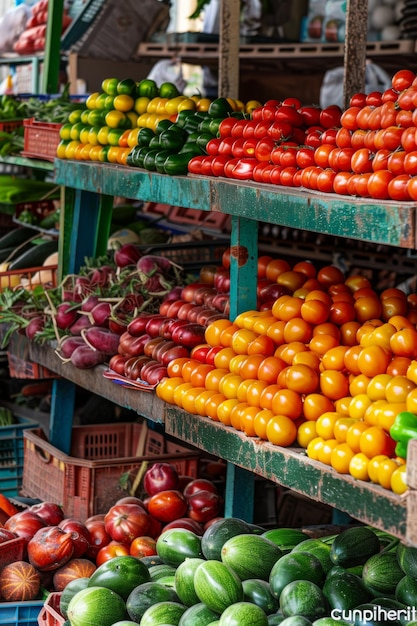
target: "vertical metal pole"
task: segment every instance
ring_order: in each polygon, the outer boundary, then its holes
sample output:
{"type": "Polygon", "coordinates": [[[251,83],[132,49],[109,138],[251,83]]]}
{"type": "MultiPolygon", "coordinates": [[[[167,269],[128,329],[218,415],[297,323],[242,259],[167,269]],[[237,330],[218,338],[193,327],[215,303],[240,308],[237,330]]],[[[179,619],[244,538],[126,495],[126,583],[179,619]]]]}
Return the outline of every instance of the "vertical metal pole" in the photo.
{"type": "Polygon", "coordinates": [[[344,108],[348,107],[351,96],[357,92],[363,92],[365,89],[365,70],[366,58],[367,24],[368,8],[366,0],[349,0],[347,3],[346,28],[346,35],[344,57],[344,108]]]}
{"type": "Polygon", "coordinates": [[[58,93],[59,87],[60,55],[61,43],[62,23],[64,0],[54,0],[49,3],[45,51],[45,55],[43,79],[43,93],[49,94],[58,93]]]}
{"type": "Polygon", "coordinates": [[[239,55],[240,33],[240,0],[221,0],[220,30],[219,43],[219,76],[218,93],[220,97],[228,97],[238,99],[239,95],[239,55]]]}

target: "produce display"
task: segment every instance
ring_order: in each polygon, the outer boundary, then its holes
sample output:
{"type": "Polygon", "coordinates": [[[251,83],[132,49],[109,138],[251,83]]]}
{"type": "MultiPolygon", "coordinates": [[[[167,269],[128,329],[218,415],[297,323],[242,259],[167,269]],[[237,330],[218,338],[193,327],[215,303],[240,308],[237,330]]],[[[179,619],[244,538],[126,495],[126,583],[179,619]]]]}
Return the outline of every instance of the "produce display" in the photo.
{"type": "Polygon", "coordinates": [[[104,514],[81,521],[65,517],[63,509],[53,502],[42,502],[20,511],[0,493],[3,526],[0,530],[1,548],[17,541],[25,542],[25,558],[5,564],[0,582],[1,601],[17,602],[59,591],[58,609],[63,623],[73,626],[158,626],[269,626],[299,622],[305,626],[380,624],[384,614],[397,626],[413,621],[417,597],[416,549],[403,544],[389,534],[366,525],[350,526],[337,533],[318,536],[299,528],[282,527],[266,529],[240,519],[221,517],[221,501],[214,483],[206,479],[177,476],[173,465],[156,462],[144,475],[144,498],[126,497],[117,502],[104,514]],[[211,495],[214,499],[206,507],[200,503],[211,495]]]}
{"type": "Polygon", "coordinates": [[[62,158],[112,162],[172,175],[192,174],[223,177],[360,197],[408,201],[417,199],[416,138],[417,79],[414,72],[403,68],[392,76],[392,87],[383,92],[357,93],[352,96],[349,107],[343,112],[336,104],[323,108],[304,104],[296,98],[288,97],[282,101],[270,100],[263,104],[254,100],[245,104],[238,100],[219,98],[212,101],[195,97],[188,98],[180,94],[163,96],[161,91],[147,79],[136,84],[133,80],[106,79],[102,84],[103,91],[91,94],[82,113],[71,116],[63,127],[57,157],[62,158]]]}

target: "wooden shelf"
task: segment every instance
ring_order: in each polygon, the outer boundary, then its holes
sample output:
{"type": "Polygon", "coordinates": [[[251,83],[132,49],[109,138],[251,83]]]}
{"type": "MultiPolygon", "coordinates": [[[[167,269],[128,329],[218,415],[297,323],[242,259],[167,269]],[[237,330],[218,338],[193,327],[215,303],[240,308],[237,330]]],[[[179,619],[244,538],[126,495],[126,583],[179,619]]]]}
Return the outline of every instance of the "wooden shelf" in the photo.
{"type": "Polygon", "coordinates": [[[131,410],[152,421],[162,423],[164,419],[164,403],[153,393],[139,392],[135,390],[131,390],[110,381],[102,376],[106,366],[99,366],[95,368],[84,370],[76,368],[72,364],[63,362],[56,354],[52,347],[38,344],[34,342],[28,342],[30,359],[69,381],[122,407],[131,410]]]}
{"type": "Polygon", "coordinates": [[[55,160],[55,181],[59,184],[89,192],[123,196],[133,199],[165,203],[168,197],[171,205],[210,211],[219,211],[234,216],[337,236],[413,249],[417,247],[416,224],[416,204],[411,202],[399,204],[393,201],[380,202],[330,194],[325,194],[249,182],[241,182],[224,179],[193,176],[172,177],[139,169],[107,164],[98,167],[96,163],[55,160]]]}
{"type": "Polygon", "coordinates": [[[278,447],[257,438],[251,438],[232,428],[206,418],[188,414],[176,407],[168,406],[166,410],[165,421],[166,432],[203,450],[299,493],[313,500],[328,504],[341,510],[359,520],[391,533],[402,540],[407,541],[412,529],[407,529],[407,497],[400,497],[378,485],[356,480],[349,476],[339,474],[330,467],[308,458],[302,449],[278,447]]]}

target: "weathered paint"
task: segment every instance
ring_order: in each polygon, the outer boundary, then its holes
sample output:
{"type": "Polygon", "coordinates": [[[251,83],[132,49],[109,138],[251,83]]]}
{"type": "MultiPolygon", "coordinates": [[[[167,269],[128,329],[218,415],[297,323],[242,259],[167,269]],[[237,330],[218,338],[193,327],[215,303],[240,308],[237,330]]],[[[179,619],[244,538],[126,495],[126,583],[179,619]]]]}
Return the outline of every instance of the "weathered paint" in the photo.
{"type": "Polygon", "coordinates": [[[232,221],[231,243],[230,290],[230,318],[234,319],[239,313],[256,308],[257,259],[257,250],[258,226],[257,222],[233,216],[232,221]]]}
{"type": "Polygon", "coordinates": [[[348,108],[350,99],[353,94],[359,92],[365,92],[365,74],[366,54],[368,23],[368,4],[362,0],[349,0],[347,4],[344,61],[344,109],[348,108]]]}
{"type": "Polygon", "coordinates": [[[416,204],[412,202],[400,203],[393,201],[377,201],[303,191],[248,182],[240,182],[192,176],[172,177],[127,167],[107,165],[98,167],[93,163],[56,161],[55,181],[61,184],[93,192],[164,203],[203,210],[219,211],[238,217],[332,235],[412,249],[416,247],[416,204]]]}
{"type": "MultiPolygon", "coordinates": [[[[361,481],[339,474],[332,469],[306,457],[301,449],[278,447],[257,438],[249,438],[240,432],[208,419],[186,414],[178,408],[168,406],[165,418],[166,432],[199,448],[317,501],[328,504],[378,528],[385,530],[400,538],[404,538],[406,533],[406,502],[401,498],[377,485],[361,481]]],[[[239,496],[244,499],[246,495],[244,491],[239,496]]]]}

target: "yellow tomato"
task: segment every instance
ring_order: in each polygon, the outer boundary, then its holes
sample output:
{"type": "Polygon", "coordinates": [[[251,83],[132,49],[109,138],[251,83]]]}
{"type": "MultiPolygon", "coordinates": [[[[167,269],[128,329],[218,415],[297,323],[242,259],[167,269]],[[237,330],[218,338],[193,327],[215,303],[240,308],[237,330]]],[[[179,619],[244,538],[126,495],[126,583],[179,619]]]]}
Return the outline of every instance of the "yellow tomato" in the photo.
{"type": "Polygon", "coordinates": [[[67,145],[65,149],[65,158],[68,159],[72,159],[74,158],[74,154],[77,147],[80,143],[78,140],[71,140],[67,145]]]}
{"type": "Polygon", "coordinates": [[[177,112],[180,112],[184,110],[188,110],[195,111],[197,106],[195,102],[195,101],[190,98],[186,98],[180,102],[178,106],[177,112]]]}
{"type": "Polygon", "coordinates": [[[66,140],[62,139],[59,143],[57,147],[57,151],[56,154],[57,158],[65,159],[66,157],[66,148],[70,140],[66,140]]]}
{"type": "Polygon", "coordinates": [[[378,476],[378,468],[380,463],[390,458],[387,455],[381,454],[373,457],[369,460],[368,468],[368,472],[369,478],[373,483],[377,484],[379,483],[378,476]]]}
{"type": "Polygon", "coordinates": [[[234,398],[228,398],[223,401],[218,405],[217,410],[217,414],[218,420],[222,423],[227,426],[232,426],[231,417],[231,413],[233,408],[239,403],[238,399],[234,398]]]}
{"type": "Polygon", "coordinates": [[[395,493],[400,495],[404,493],[408,490],[407,479],[407,471],[406,464],[403,464],[395,469],[391,476],[391,490],[395,493]]]}
{"type": "Polygon", "coordinates": [[[306,421],[299,425],[297,432],[297,442],[302,448],[306,449],[311,441],[317,436],[316,423],[315,421],[306,421]]]}
{"type": "Polygon", "coordinates": [[[360,393],[352,397],[352,399],[349,405],[349,414],[351,418],[360,419],[364,418],[365,413],[367,409],[368,409],[372,402],[368,395],[364,393],[360,393]]]}
{"type": "Polygon", "coordinates": [[[90,160],[95,161],[100,161],[102,146],[99,144],[95,145],[93,145],[90,151],[90,160]]]}
{"type": "Polygon", "coordinates": [[[247,102],[246,103],[244,109],[246,113],[252,113],[253,110],[257,108],[262,106],[262,105],[259,101],[255,100],[251,100],[247,102]]]}
{"type": "Polygon", "coordinates": [[[128,136],[127,143],[130,148],[132,148],[137,145],[138,141],[138,135],[140,130],[139,126],[135,128],[131,129],[128,136]]]}
{"type": "Polygon", "coordinates": [[[269,421],[274,416],[273,412],[269,409],[260,409],[257,413],[254,419],[253,425],[255,433],[258,437],[264,440],[267,440],[266,428],[269,421]]]}
{"type": "Polygon", "coordinates": [[[327,465],[331,465],[331,456],[333,451],[335,447],[339,445],[336,439],[329,439],[324,441],[323,445],[320,448],[318,452],[318,461],[323,463],[327,465]]]}
{"type": "Polygon", "coordinates": [[[196,102],[196,110],[199,111],[208,111],[209,107],[211,103],[211,99],[207,98],[202,98],[196,102]]]}
{"type": "Polygon", "coordinates": [[[352,477],[361,480],[365,481],[369,481],[368,466],[369,462],[369,458],[363,453],[359,452],[354,455],[351,460],[349,464],[349,472],[352,477]]]}
{"type": "Polygon", "coordinates": [[[119,94],[114,98],[113,105],[115,109],[122,112],[126,112],[131,111],[134,107],[135,101],[130,95],[124,94],[119,94]]]}
{"type": "Polygon", "coordinates": [[[334,439],[334,431],[335,425],[340,418],[340,414],[336,412],[331,412],[329,411],[320,416],[316,421],[316,427],[317,435],[321,437],[325,440],[334,439]]]}
{"type": "Polygon", "coordinates": [[[349,469],[350,463],[354,455],[354,453],[349,446],[345,443],[340,443],[332,449],[330,457],[330,464],[338,473],[345,474],[349,474],[349,469]]]}
{"type": "Polygon", "coordinates": [[[107,153],[107,161],[110,163],[117,163],[118,155],[118,154],[121,149],[118,145],[109,145],[107,153]]]}
{"type": "Polygon", "coordinates": [[[377,470],[378,483],[386,489],[391,489],[391,478],[394,471],[400,467],[400,466],[396,460],[388,458],[389,459],[382,460],[379,464],[377,470]]]}
{"type": "Polygon", "coordinates": [[[165,110],[169,115],[173,115],[177,113],[178,111],[178,107],[181,102],[186,99],[186,97],[182,95],[169,99],[168,100],[165,105],[165,110]]]}
{"type": "Polygon", "coordinates": [[[99,92],[92,92],[88,97],[85,104],[88,109],[95,109],[96,107],[96,101],[100,94],[99,92]]]}
{"type": "Polygon", "coordinates": [[[97,138],[99,143],[104,146],[108,144],[108,135],[110,130],[110,126],[104,126],[99,129],[99,130],[97,134],[97,138]]]}
{"type": "Polygon", "coordinates": [[[307,456],[310,458],[314,460],[318,460],[318,454],[320,449],[324,444],[325,443],[323,438],[318,436],[309,441],[309,442],[307,446],[307,456]]]}

